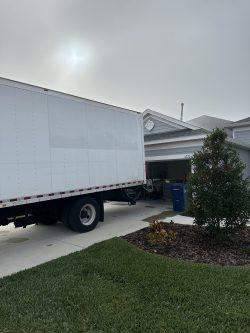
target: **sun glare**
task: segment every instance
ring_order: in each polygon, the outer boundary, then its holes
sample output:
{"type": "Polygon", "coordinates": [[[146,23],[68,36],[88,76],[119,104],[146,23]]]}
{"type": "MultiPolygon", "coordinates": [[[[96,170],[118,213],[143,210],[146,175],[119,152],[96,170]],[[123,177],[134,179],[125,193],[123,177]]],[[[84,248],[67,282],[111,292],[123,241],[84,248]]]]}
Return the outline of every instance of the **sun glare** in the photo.
{"type": "Polygon", "coordinates": [[[62,48],[57,54],[57,62],[65,69],[69,71],[79,70],[80,69],[86,66],[89,64],[90,56],[89,51],[81,46],[79,46],[73,45],[75,46],[66,47],[62,48]]]}
{"type": "Polygon", "coordinates": [[[80,65],[82,65],[86,59],[86,54],[84,54],[76,50],[74,50],[67,56],[69,57],[68,60],[70,64],[74,67],[80,65]]]}

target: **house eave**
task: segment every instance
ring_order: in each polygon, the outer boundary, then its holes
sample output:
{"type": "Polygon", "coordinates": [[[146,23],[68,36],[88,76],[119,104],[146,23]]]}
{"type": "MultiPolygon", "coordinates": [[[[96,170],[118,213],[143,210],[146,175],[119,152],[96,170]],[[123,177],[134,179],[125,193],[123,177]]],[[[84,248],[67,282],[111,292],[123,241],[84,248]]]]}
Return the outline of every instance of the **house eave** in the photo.
{"type": "Polygon", "coordinates": [[[187,141],[198,140],[204,139],[206,136],[206,134],[201,134],[203,135],[197,135],[178,137],[167,139],[155,140],[145,141],[144,144],[146,146],[156,144],[168,143],[173,142],[178,142],[183,141],[183,142],[187,141]]]}
{"type": "Polygon", "coordinates": [[[145,158],[145,161],[148,162],[167,161],[182,160],[190,160],[192,158],[193,154],[177,154],[175,155],[154,156],[149,156],[145,158]]]}
{"type": "MultiPolygon", "coordinates": [[[[205,134],[201,134],[203,135],[197,135],[181,137],[177,137],[168,139],[154,140],[145,141],[144,144],[144,146],[148,146],[157,144],[161,144],[175,142],[186,142],[190,141],[199,140],[205,139],[207,135],[205,134]]],[[[242,144],[244,143],[237,142],[233,139],[227,138],[227,140],[226,141],[236,147],[248,150],[250,150],[250,145],[242,144]]]]}

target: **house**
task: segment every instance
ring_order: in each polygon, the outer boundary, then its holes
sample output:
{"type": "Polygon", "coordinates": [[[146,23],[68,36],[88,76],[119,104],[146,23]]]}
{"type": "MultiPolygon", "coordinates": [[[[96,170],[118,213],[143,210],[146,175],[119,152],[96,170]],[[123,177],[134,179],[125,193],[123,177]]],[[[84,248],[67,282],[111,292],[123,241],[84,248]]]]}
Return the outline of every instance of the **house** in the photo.
{"type": "Polygon", "coordinates": [[[143,113],[144,125],[145,157],[147,178],[162,181],[185,181],[187,176],[191,171],[191,165],[190,160],[193,154],[201,149],[203,143],[203,139],[216,127],[225,129],[228,133],[228,141],[232,143],[238,152],[241,158],[246,165],[244,176],[250,178],[250,126],[250,121],[245,119],[243,122],[233,122],[215,117],[203,116],[193,119],[187,122],[182,121],[148,109],[143,113]]]}
{"type": "Polygon", "coordinates": [[[244,119],[231,123],[233,124],[226,125],[227,129],[231,131],[231,135],[234,140],[238,142],[242,142],[242,143],[250,145],[250,117],[244,119]]]}

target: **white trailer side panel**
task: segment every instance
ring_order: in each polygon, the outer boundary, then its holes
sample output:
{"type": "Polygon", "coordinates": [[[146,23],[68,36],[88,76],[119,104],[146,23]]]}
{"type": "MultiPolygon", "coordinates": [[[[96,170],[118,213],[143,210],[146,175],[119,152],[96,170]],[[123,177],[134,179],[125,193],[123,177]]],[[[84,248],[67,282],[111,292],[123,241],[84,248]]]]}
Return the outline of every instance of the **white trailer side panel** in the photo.
{"type": "Polygon", "coordinates": [[[116,107],[68,95],[14,82],[9,80],[1,79],[0,84],[0,200],[82,189],[144,180],[144,152],[142,126],[142,118],[140,114],[116,107]]]}

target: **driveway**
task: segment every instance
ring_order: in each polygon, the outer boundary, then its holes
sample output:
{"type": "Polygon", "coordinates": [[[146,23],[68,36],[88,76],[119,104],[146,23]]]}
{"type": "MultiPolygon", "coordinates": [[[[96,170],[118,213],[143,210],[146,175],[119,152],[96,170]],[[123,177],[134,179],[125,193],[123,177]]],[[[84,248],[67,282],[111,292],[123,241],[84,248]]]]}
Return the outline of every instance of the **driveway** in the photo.
{"type": "Polygon", "coordinates": [[[82,234],[76,233],[64,227],[63,223],[58,223],[52,226],[36,225],[29,226],[25,229],[21,228],[16,229],[11,225],[4,227],[0,227],[0,277],[2,277],[40,264],[85,248],[91,245],[113,237],[127,234],[147,226],[148,223],[141,221],[150,216],[158,214],[167,209],[166,205],[162,203],[153,202],[140,202],[135,206],[129,206],[124,203],[111,203],[105,204],[105,221],[99,223],[95,230],[82,234]]]}

